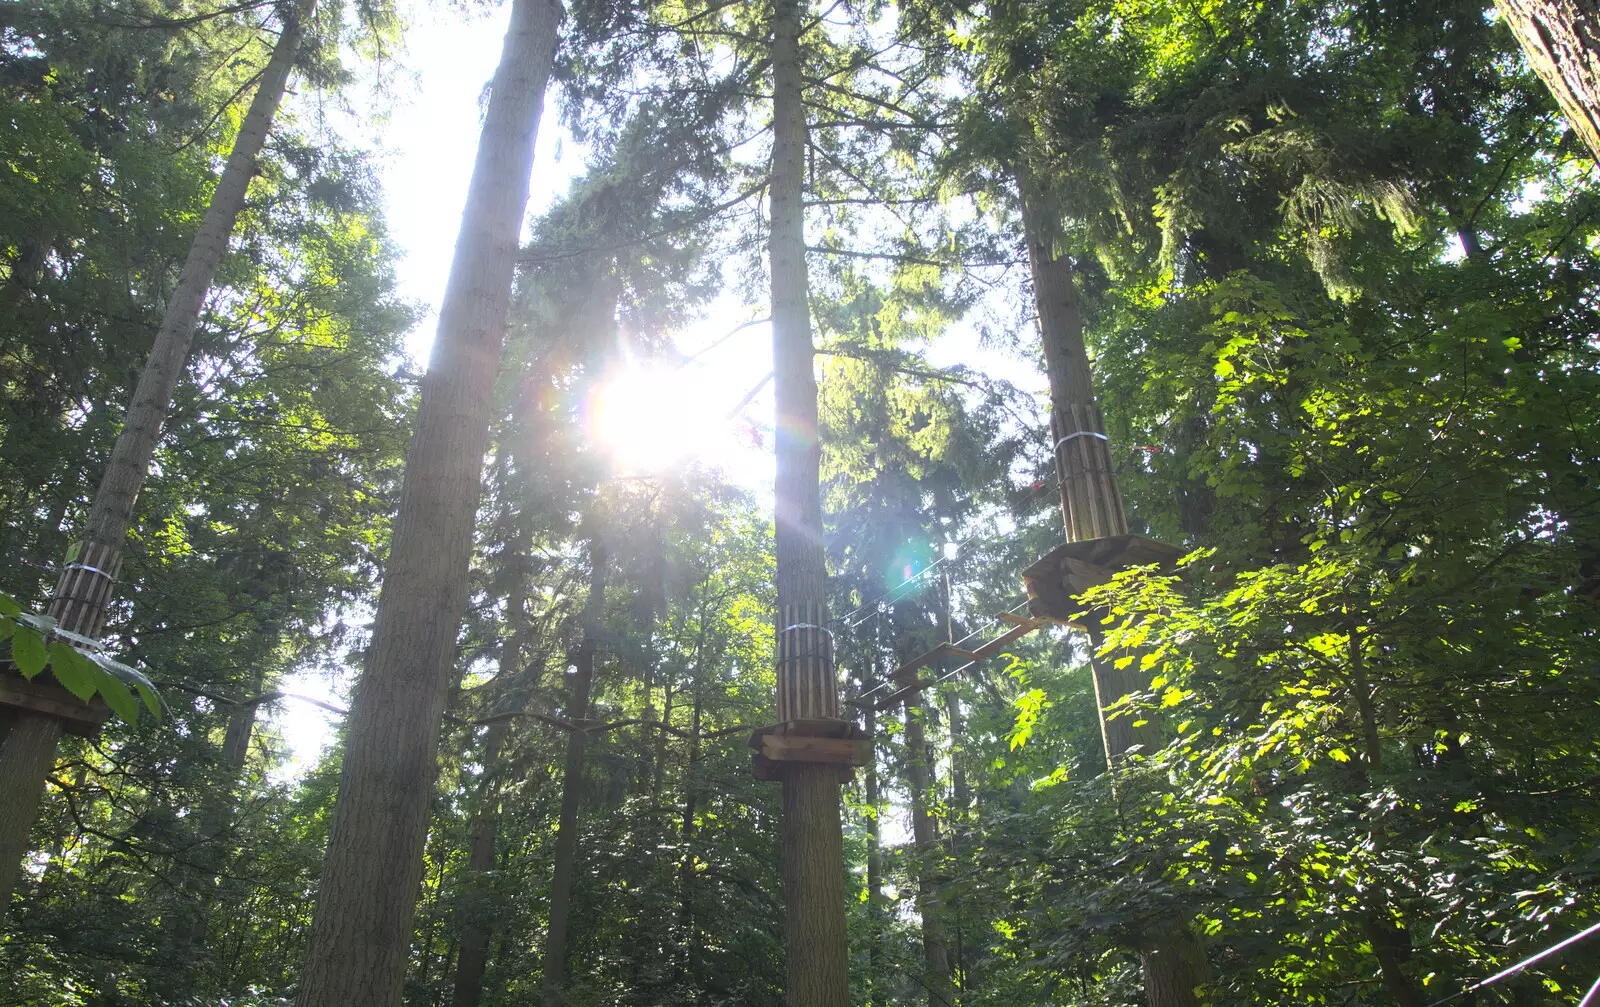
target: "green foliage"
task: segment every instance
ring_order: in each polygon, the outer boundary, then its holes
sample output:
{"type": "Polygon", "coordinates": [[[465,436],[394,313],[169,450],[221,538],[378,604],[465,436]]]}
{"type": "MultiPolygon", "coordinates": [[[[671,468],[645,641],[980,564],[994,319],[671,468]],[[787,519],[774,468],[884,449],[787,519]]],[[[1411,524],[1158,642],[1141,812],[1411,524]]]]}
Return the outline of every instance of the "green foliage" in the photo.
{"type": "Polygon", "coordinates": [[[97,642],[75,637],[57,629],[51,618],[23,612],[19,604],[8,595],[0,594],[0,641],[9,641],[9,663],[26,679],[33,680],[47,669],[62,688],[87,704],[98,696],[117,716],[130,723],[138,721],[141,702],[153,718],[161,715],[161,700],[153,684],[140,672],[111,658],[97,642]]]}
{"type": "MultiPolygon", "coordinates": [[[[1055,198],[1123,490],[1136,529],[1190,550],[1179,572],[1129,571],[1081,600],[1093,637],[1035,632],[987,663],[935,667],[919,713],[936,758],[929,798],[939,849],[919,852],[905,833],[907,754],[899,709],[878,710],[872,800],[863,773],[844,791],[853,997],[876,1005],[923,1003],[921,906],[941,912],[966,1007],[1142,1003],[1141,948],[1173,920],[1202,937],[1213,1004],[1377,1004],[1441,998],[1590,923],[1598,911],[1593,716],[1600,699],[1596,244],[1593,174],[1485,5],[1023,0],[980,7],[929,2],[818,7],[803,43],[811,121],[806,191],[834,630],[846,698],[863,717],[899,661],[1021,608],[1017,573],[1060,540],[1042,421],[1026,393],[982,372],[993,356],[939,368],[940,339],[987,334],[989,355],[1031,343],[1033,305],[1020,270],[1015,174],[1024,163],[1055,198]],[[1142,682],[1106,712],[1159,725],[1163,744],[1107,772],[1089,649],[1142,682]]],[[[293,992],[338,773],[338,746],[304,779],[284,780],[281,740],[259,721],[287,673],[360,664],[415,390],[396,362],[412,309],[396,299],[374,180],[362,158],[291,123],[275,132],[205,318],[140,510],[109,632],[160,688],[23,611],[86,501],[264,41],[265,11],[129,3],[12,7],[0,36],[0,303],[1,630],[18,671],[104,701],[120,716],[98,737],[63,744],[0,952],[5,997],[20,1003],[271,1003],[293,992]]],[[[450,999],[464,936],[489,928],[483,1003],[524,1003],[538,995],[565,735],[586,730],[569,1003],[780,1003],[779,789],[750,779],[745,739],[771,716],[771,522],[752,497],[698,470],[616,481],[582,427],[582,405],[618,347],[654,354],[717,296],[761,297],[767,15],[759,3],[574,4],[559,68],[564,117],[595,155],[591,171],[535,226],[520,278],[438,778],[406,998],[417,1005],[450,999]],[[568,711],[563,672],[579,631],[586,515],[607,512],[613,566],[592,707],[568,711]]],[[[322,7],[301,77],[335,96],[348,79],[338,52],[379,53],[397,27],[387,7],[322,7]]],[[[1600,970],[1598,952],[1581,947],[1481,996],[1480,1003],[1570,1003],[1600,970]]]]}

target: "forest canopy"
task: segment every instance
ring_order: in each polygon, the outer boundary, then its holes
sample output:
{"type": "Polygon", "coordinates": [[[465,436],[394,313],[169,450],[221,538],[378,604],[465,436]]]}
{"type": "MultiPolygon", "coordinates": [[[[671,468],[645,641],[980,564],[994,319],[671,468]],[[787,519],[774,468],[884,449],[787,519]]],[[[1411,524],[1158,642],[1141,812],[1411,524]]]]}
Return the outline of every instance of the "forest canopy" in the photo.
{"type": "Polygon", "coordinates": [[[0,924],[0,1005],[718,1005],[994,1007],[1593,1004],[1600,991],[1600,15],[1576,0],[991,0],[643,0],[508,0],[481,9],[332,0],[12,0],[0,16],[0,924]],[[429,24],[503,25],[503,48],[428,57],[479,97],[448,113],[480,138],[457,191],[401,190],[373,136],[406,111],[406,62],[430,51],[429,24]],[[408,247],[391,220],[419,199],[464,208],[453,246],[408,247]],[[441,263],[436,288],[418,285],[407,260],[441,263]]]}

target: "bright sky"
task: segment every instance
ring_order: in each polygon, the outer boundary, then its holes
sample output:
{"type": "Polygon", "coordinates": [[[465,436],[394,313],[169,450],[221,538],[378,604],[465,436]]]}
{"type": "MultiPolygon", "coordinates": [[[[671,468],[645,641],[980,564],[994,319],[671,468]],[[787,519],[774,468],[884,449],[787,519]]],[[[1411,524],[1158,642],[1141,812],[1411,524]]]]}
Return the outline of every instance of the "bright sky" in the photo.
{"type": "MultiPolygon", "coordinates": [[[[327,113],[347,144],[369,149],[378,165],[390,235],[404,253],[397,270],[401,295],[429,310],[407,339],[408,352],[420,363],[425,361],[437,324],[436,312],[447,278],[481,125],[480,100],[497,62],[510,4],[470,14],[441,4],[409,0],[407,47],[385,71],[387,86],[382,94],[369,86],[368,108],[358,96],[351,114],[327,113]]],[[[610,445],[619,471],[685,461],[685,446],[698,462],[720,468],[731,481],[770,498],[774,464],[768,432],[773,409],[770,384],[761,385],[771,369],[770,330],[765,324],[752,325],[725,339],[740,324],[767,313],[728,296],[710,304],[701,320],[673,336],[679,353],[694,358],[684,366],[641,360],[588,410],[595,436],[610,445]]],[[[554,108],[548,105],[538,135],[529,217],[543,213],[584,169],[583,153],[560,128],[554,108]]],[[[293,754],[280,776],[291,779],[310,767],[333,735],[334,716],[306,702],[287,700],[272,719],[293,754]]],[[[929,355],[936,365],[963,362],[1031,389],[1043,380],[1032,365],[979,348],[972,333],[963,327],[929,355]]],[[[285,691],[342,704],[349,686],[337,670],[304,672],[284,682],[285,691]]]]}

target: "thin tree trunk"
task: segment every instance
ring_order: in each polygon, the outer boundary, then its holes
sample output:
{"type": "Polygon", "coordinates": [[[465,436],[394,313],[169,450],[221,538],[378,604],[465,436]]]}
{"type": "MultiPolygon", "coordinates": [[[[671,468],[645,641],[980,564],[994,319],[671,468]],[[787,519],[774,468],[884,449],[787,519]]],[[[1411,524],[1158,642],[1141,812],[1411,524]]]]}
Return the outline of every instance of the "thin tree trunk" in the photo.
{"type": "MultiPolygon", "coordinates": [[[[546,946],[544,951],[541,996],[542,1007],[556,1007],[563,1003],[571,901],[576,865],[578,821],[587,734],[582,730],[571,730],[568,735],[561,806],[555,847],[546,946]]],[[[575,656],[565,719],[577,723],[587,716],[603,607],[606,558],[604,547],[595,537],[590,539],[591,581],[582,617],[583,637],[575,656]]]]}
{"type": "Polygon", "coordinates": [[[644,702],[638,733],[640,749],[643,754],[643,763],[640,769],[639,782],[642,787],[648,787],[654,778],[654,753],[655,739],[658,732],[655,727],[656,711],[654,704],[655,667],[653,662],[649,662],[644,669],[641,682],[644,702]]]}
{"type": "MultiPolygon", "coordinates": [[[[1127,534],[1127,522],[1083,337],[1083,322],[1068,260],[1060,246],[1059,220],[1046,187],[1034,178],[1025,160],[1019,158],[1016,170],[1028,254],[1051,395],[1051,430],[1067,541],[1074,542],[1127,534]]],[[[1209,975],[1204,949],[1184,921],[1163,916],[1149,922],[1139,940],[1149,1007],[1200,1007],[1198,992],[1209,975]]],[[[1141,691],[1149,685],[1134,663],[1124,670],[1093,655],[1102,643],[1099,634],[1091,631],[1091,669],[1108,769],[1117,774],[1126,754],[1136,746],[1149,753],[1161,743],[1153,717],[1137,727],[1131,715],[1108,715],[1108,710],[1130,693],[1141,691]]]]}
{"type": "MultiPolygon", "coordinates": [[[[966,864],[967,823],[971,814],[972,794],[966,771],[967,755],[964,739],[967,730],[959,695],[955,689],[947,688],[943,693],[947,715],[951,776],[951,806],[947,842],[949,863],[959,865],[966,864]]],[[[951,965],[958,995],[973,987],[962,907],[959,899],[946,900],[950,907],[951,965]]]]}
{"type": "Polygon", "coordinates": [[[515,259],[530,185],[534,140],[564,11],[559,0],[515,0],[488,107],[407,463],[390,554],[376,615],[369,667],[358,684],[347,723],[346,751],[297,1004],[301,1007],[391,1007],[401,998],[423,856],[443,709],[451,681],[458,631],[466,600],[476,504],[480,496],[492,396],[506,325],[515,259]]]}
{"type": "MultiPolygon", "coordinates": [[[[202,948],[207,938],[207,910],[215,900],[215,889],[222,871],[223,853],[220,849],[232,828],[237,788],[246,764],[259,706],[254,702],[237,705],[230,713],[219,760],[224,790],[200,810],[200,847],[196,865],[185,870],[188,876],[180,886],[193,892],[194,903],[187,924],[182,925],[176,941],[180,948],[202,948]]],[[[261,695],[266,678],[258,673],[251,684],[251,696],[261,695]]],[[[273,632],[268,638],[275,642],[279,637],[273,632]]]]}
{"type": "Polygon", "coordinates": [[[964,742],[966,727],[959,697],[954,689],[946,689],[943,696],[945,704],[950,742],[952,803],[952,821],[958,824],[966,821],[972,802],[972,795],[966,772],[966,751],[964,742]]]}
{"type": "Polygon", "coordinates": [[[497,788],[499,756],[509,729],[508,721],[500,721],[490,726],[485,738],[482,760],[484,777],[481,783],[470,846],[468,867],[469,917],[461,929],[453,995],[456,1007],[476,1007],[481,998],[490,942],[492,934],[485,878],[495,869],[499,814],[497,788]]]}
{"type": "MultiPolygon", "coordinates": [[[[242,208],[258,157],[282,99],[312,6],[309,1],[279,5],[282,28],[173,290],[85,523],[82,542],[70,548],[49,611],[62,630],[97,639],[103,628],[137,494],[145,478],[189,352],[194,328],[242,208]]],[[[61,722],[44,715],[19,711],[0,746],[0,916],[5,913],[61,730],[61,722]],[[30,746],[11,753],[13,744],[30,746]]]]}
{"type": "Polygon", "coordinates": [[[1371,773],[1381,771],[1382,767],[1380,737],[1372,687],[1367,673],[1364,657],[1364,639],[1358,628],[1352,626],[1349,635],[1348,650],[1352,687],[1363,732],[1364,756],[1367,772],[1371,773]]]}
{"type": "Polygon", "coordinates": [[[929,1007],[952,1007],[955,998],[951,974],[948,936],[946,931],[938,864],[942,855],[932,813],[931,752],[924,728],[929,709],[914,697],[907,700],[905,710],[907,784],[910,796],[917,882],[917,906],[920,917],[924,960],[923,984],[929,1007]]]}
{"type": "MultiPolygon", "coordinates": [[[[883,993],[883,857],[881,845],[881,824],[879,819],[882,803],[876,752],[865,768],[865,798],[868,810],[865,824],[867,851],[867,878],[869,945],[869,1007],[880,1007],[885,1001],[883,993]]],[[[877,703],[869,702],[864,705],[864,730],[868,738],[877,738],[877,703]]],[[[873,683],[878,681],[877,657],[874,653],[873,683]]]]}
{"type": "MultiPolygon", "coordinates": [[[[500,755],[510,730],[510,721],[502,720],[491,725],[485,736],[482,758],[483,776],[480,782],[470,847],[466,887],[470,904],[467,921],[460,929],[453,995],[456,1007],[476,1007],[481,997],[492,931],[486,876],[495,869],[499,817],[500,755]]],[[[521,688],[512,680],[522,672],[523,656],[531,641],[533,624],[526,611],[530,575],[528,556],[531,535],[525,523],[518,521],[511,558],[512,582],[507,593],[506,615],[509,634],[501,650],[496,678],[507,683],[513,695],[531,693],[537,684],[536,680],[521,688]]]]}
{"type": "MultiPolygon", "coordinates": [[[[802,197],[807,128],[802,92],[800,43],[802,6],[800,0],[776,0],[773,11],[773,151],[769,190],[771,215],[769,246],[776,411],[777,720],[839,720],[839,700],[827,616],[819,470],[820,462],[814,356],[809,314],[802,197]]],[[[788,762],[783,777],[787,972],[786,995],[789,1007],[846,1007],[849,1000],[842,836],[837,766],[788,762]]]]}
{"type": "Polygon", "coordinates": [[[703,714],[703,696],[698,680],[695,686],[685,781],[684,802],[680,833],[683,851],[680,866],[680,893],[679,926],[685,954],[684,979],[691,982],[694,974],[699,941],[698,929],[694,911],[695,854],[693,844],[696,834],[696,818],[699,790],[697,777],[700,761],[700,736],[703,714]]]}
{"type": "MultiPolygon", "coordinates": [[[[667,735],[666,730],[656,730],[652,742],[654,753],[649,781],[649,790],[652,810],[657,811],[660,807],[660,796],[666,759],[667,735]]],[[[663,697],[662,724],[670,727],[673,717],[673,701],[674,697],[673,682],[670,676],[664,683],[663,697]]]]}
{"type": "Polygon", "coordinates": [[[1531,65],[1555,97],[1566,118],[1596,159],[1600,159],[1600,4],[1593,0],[1497,0],[1497,7],[1521,45],[1531,65]]]}

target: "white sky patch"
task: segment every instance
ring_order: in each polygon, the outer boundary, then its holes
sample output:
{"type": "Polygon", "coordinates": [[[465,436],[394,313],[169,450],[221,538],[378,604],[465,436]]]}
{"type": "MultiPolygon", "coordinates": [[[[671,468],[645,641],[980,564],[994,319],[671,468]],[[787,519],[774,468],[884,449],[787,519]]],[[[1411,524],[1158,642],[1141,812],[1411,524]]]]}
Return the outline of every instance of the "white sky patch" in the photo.
{"type": "Polygon", "coordinates": [[[328,666],[295,671],[280,680],[278,687],[286,695],[274,704],[267,717],[267,726],[281,738],[287,757],[270,769],[269,778],[275,782],[286,782],[299,779],[316,766],[332,743],[344,717],[307,700],[313,699],[342,708],[348,708],[349,676],[343,668],[328,666]]]}

